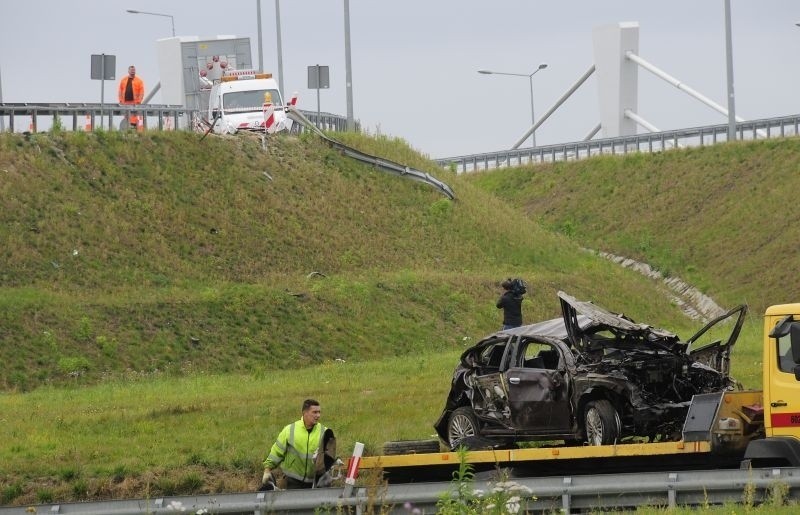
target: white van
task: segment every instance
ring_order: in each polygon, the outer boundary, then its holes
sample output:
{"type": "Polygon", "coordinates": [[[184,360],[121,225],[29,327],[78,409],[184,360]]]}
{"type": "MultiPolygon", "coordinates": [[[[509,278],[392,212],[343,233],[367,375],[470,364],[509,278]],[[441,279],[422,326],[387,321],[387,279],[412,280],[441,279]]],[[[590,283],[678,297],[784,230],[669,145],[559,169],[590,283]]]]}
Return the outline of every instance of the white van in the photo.
{"type": "Polygon", "coordinates": [[[240,130],[265,131],[265,124],[270,115],[265,110],[265,104],[270,103],[274,106],[273,123],[267,128],[268,132],[290,129],[292,121],[286,117],[283,100],[276,82],[270,74],[247,71],[230,71],[212,86],[209,98],[208,121],[213,124],[213,132],[221,134],[233,134],[240,130]]]}

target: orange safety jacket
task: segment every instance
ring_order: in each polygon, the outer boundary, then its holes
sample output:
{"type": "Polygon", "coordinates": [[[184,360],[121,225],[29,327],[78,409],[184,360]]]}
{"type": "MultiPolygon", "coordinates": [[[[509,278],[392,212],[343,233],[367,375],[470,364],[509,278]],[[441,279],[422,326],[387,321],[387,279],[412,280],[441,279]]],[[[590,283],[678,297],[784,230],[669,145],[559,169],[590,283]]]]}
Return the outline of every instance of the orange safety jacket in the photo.
{"type": "Polygon", "coordinates": [[[133,102],[125,101],[125,92],[129,76],[125,75],[120,81],[118,91],[119,104],[141,104],[144,98],[144,82],[137,76],[134,77],[132,86],[134,97],[133,102]]]}

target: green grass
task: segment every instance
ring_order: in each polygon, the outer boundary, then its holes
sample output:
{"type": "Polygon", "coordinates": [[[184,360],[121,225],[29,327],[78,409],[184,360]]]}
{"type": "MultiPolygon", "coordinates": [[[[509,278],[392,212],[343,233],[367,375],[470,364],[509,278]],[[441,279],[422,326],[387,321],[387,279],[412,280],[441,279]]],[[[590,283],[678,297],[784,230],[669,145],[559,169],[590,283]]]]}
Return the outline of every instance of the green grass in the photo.
{"type": "Polygon", "coordinates": [[[336,431],[341,456],[349,456],[355,441],[365,442],[369,453],[377,453],[385,440],[429,438],[434,432],[432,425],[441,409],[449,387],[449,380],[459,349],[411,358],[390,358],[380,362],[329,362],[313,367],[292,371],[276,368],[257,376],[196,374],[189,378],[116,381],[78,389],[42,388],[29,393],[0,395],[0,440],[11,444],[0,447],[0,491],[7,492],[4,496],[25,499],[31,486],[48,479],[56,499],[72,499],[77,488],[88,496],[107,494],[124,495],[132,483],[143,483],[154,474],[164,481],[156,490],[164,494],[215,490],[214,478],[223,476],[240,488],[255,488],[263,458],[282,425],[299,418],[301,400],[312,395],[322,403],[324,422],[336,431]]]}
{"type": "Polygon", "coordinates": [[[649,263],[668,275],[677,275],[729,307],[746,301],[758,313],[768,305],[795,301],[800,295],[800,286],[788,277],[800,264],[800,256],[794,243],[800,239],[800,229],[795,222],[800,210],[793,197],[800,157],[800,137],[750,142],[741,142],[666,152],[651,155],[603,156],[576,162],[537,165],[461,176],[454,187],[460,188],[464,182],[495,194],[553,231],[564,234],[587,247],[629,257],[649,263]]]}
{"type": "MultiPolygon", "coordinates": [[[[377,171],[338,154],[315,137],[277,137],[263,153],[258,138],[207,138],[185,133],[57,133],[29,136],[0,134],[0,261],[0,339],[0,389],[26,391],[42,385],[83,385],[131,375],[182,375],[195,372],[252,373],[275,364],[294,369],[338,357],[351,360],[400,355],[445,348],[457,337],[483,335],[496,327],[498,316],[493,304],[501,278],[520,274],[532,285],[525,319],[533,321],[558,315],[555,291],[562,289],[674,326],[685,322],[651,283],[579,251],[576,243],[545,230],[516,209],[467,184],[457,187],[457,200],[450,201],[428,186],[377,171]]],[[[427,170],[449,183],[456,180],[399,141],[350,134],[342,137],[350,143],[427,170]]]]}
{"type": "Polygon", "coordinates": [[[387,440],[430,438],[460,351],[499,326],[500,316],[494,305],[503,277],[523,276],[530,288],[522,309],[527,323],[559,316],[558,289],[687,336],[700,326],[681,315],[660,285],[580,250],[589,247],[637,257],[684,277],[730,305],[746,300],[755,304],[733,356],[733,374],[748,387],[760,386],[760,308],[766,301],[791,301],[794,285],[784,276],[798,258],[784,247],[793,240],[789,199],[797,140],[621,158],[606,158],[460,177],[440,169],[401,140],[352,134],[336,135],[346,143],[429,172],[454,187],[457,199],[450,202],[430,187],[389,175],[348,159],[311,136],[274,138],[265,153],[254,138],[206,138],[184,133],[55,133],[29,136],[0,134],[0,417],[0,500],[14,504],[181,493],[240,491],[254,488],[263,455],[281,427],[298,416],[302,399],[315,396],[323,403],[323,420],[337,431],[342,456],[359,440],[373,453],[387,440]],[[764,196],[775,201],[772,220],[762,217],[764,196]],[[768,182],[763,167],[777,175],[768,182]],[[769,155],[787,163],[772,165],[769,155]]]}

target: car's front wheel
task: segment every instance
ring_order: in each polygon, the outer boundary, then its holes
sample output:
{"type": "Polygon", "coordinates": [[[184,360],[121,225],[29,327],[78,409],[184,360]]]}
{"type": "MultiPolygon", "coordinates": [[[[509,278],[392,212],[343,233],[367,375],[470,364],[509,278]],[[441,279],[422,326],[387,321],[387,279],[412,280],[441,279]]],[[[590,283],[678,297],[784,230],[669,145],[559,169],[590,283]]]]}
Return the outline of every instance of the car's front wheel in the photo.
{"type": "Polygon", "coordinates": [[[589,445],[607,445],[612,444],[620,437],[620,423],[618,414],[612,403],[607,400],[598,400],[588,402],[584,409],[584,425],[586,440],[589,445]]]}
{"type": "Polygon", "coordinates": [[[448,422],[448,442],[452,449],[463,439],[470,437],[478,436],[479,432],[479,424],[476,416],[471,408],[462,406],[453,411],[448,422]]]}

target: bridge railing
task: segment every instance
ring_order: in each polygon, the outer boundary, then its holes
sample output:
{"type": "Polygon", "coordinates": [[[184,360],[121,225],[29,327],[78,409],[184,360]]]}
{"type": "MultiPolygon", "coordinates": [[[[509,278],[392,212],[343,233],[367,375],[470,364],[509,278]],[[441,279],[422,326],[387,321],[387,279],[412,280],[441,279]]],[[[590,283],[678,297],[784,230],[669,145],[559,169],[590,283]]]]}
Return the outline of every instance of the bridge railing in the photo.
{"type": "MultiPolygon", "coordinates": [[[[728,124],[718,124],[684,129],[626,136],[499,151],[435,159],[440,166],[453,169],[458,172],[470,172],[537,163],[584,159],[595,155],[612,155],[642,152],[652,153],[677,148],[711,145],[727,141],[728,124]]],[[[750,140],[800,135],[800,114],[780,117],[738,122],[736,126],[738,140],[750,140]]]]}
{"type": "MultiPolygon", "coordinates": [[[[142,128],[150,130],[205,130],[199,122],[200,114],[197,110],[188,109],[178,105],[147,104],[135,106],[115,104],[83,103],[0,103],[0,131],[21,132],[39,132],[49,130],[57,126],[63,130],[80,131],[92,131],[99,128],[107,130],[119,130],[131,112],[136,113],[142,120],[142,128]]],[[[323,112],[318,115],[316,111],[301,111],[312,123],[322,130],[341,132],[346,131],[347,121],[343,116],[323,112]]]]}

